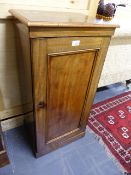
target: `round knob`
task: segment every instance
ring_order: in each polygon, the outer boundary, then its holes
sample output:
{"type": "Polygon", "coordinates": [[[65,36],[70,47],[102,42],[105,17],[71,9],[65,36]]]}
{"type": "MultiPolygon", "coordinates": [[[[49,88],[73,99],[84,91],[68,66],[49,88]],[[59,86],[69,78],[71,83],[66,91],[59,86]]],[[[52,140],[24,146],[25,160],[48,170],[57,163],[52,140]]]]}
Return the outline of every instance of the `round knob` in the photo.
{"type": "Polygon", "coordinates": [[[47,105],[43,102],[39,102],[37,105],[37,108],[40,109],[45,107],[47,105]]]}

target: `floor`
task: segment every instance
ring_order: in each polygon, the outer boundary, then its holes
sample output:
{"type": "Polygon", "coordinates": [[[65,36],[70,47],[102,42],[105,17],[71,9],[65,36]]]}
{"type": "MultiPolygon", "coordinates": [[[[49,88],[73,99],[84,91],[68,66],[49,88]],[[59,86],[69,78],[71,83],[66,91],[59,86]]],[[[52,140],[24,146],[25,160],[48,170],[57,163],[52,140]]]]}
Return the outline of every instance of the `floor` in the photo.
{"type": "MultiPolygon", "coordinates": [[[[118,168],[114,162],[108,157],[103,147],[99,144],[97,138],[96,140],[95,135],[88,132],[86,133],[85,137],[63,147],[44,156],[37,159],[33,155],[28,143],[25,138],[26,134],[23,127],[18,127],[20,128],[13,129],[9,131],[5,132],[5,138],[7,143],[7,147],[11,164],[4,167],[0,169],[0,175],[122,175],[122,172],[118,168]]],[[[114,96],[128,90],[120,84],[114,84],[116,85],[111,85],[105,88],[99,89],[97,93],[95,98],[94,103],[101,101],[114,96]]]]}

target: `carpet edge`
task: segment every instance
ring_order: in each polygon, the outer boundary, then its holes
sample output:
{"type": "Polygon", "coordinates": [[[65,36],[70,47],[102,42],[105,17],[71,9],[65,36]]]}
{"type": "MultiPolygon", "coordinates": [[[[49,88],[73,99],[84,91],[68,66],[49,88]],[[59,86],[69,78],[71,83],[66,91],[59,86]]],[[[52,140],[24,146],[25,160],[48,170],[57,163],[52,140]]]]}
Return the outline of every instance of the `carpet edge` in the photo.
{"type": "Polygon", "coordinates": [[[104,142],[101,137],[97,134],[87,125],[86,127],[86,131],[90,133],[93,133],[95,137],[98,141],[99,144],[102,145],[109,159],[111,159],[113,162],[117,167],[123,174],[128,173],[127,171],[119,162],[111,152],[108,147],[104,142]]]}

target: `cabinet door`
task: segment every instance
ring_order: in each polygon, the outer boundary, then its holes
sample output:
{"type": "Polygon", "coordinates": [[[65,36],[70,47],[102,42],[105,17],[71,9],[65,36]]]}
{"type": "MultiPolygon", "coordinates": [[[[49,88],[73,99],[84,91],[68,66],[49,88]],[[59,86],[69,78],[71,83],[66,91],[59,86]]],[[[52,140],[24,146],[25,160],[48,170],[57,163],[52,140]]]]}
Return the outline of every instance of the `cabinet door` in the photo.
{"type": "Polygon", "coordinates": [[[47,90],[47,116],[48,120],[47,127],[47,141],[51,141],[53,139],[64,135],[77,129],[80,129],[80,122],[84,108],[84,103],[86,99],[86,94],[88,87],[89,82],[95,56],[96,52],[94,51],[82,51],[78,52],[76,51],[74,52],[69,52],[62,54],[50,54],[48,57],[47,90]]]}
{"type": "Polygon", "coordinates": [[[89,93],[93,97],[92,92],[95,92],[100,72],[99,68],[95,69],[96,64],[98,68],[100,64],[100,56],[102,52],[99,51],[100,49],[102,38],[100,37],[81,37],[80,40],[81,45],[72,48],[71,41],[78,38],[68,38],[37,39],[32,39],[32,49],[33,53],[32,60],[33,90],[34,108],[35,123],[36,125],[36,156],[40,156],[49,152],[55,149],[73,141],[81,137],[85,134],[86,123],[89,112],[93,98],[89,97],[89,93]],[[94,83],[92,85],[92,79],[94,79],[94,83]],[[94,69],[95,70],[95,77],[94,74],[94,69]],[[89,108],[87,107],[89,102],[89,108]]]}

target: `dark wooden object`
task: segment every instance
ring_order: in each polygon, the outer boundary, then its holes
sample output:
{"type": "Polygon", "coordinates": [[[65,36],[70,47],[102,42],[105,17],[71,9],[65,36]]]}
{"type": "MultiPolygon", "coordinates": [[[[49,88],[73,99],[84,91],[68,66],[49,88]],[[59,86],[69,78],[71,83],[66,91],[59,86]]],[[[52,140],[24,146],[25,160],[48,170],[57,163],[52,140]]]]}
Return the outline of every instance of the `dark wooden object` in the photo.
{"type": "Polygon", "coordinates": [[[1,126],[0,127],[0,168],[8,164],[9,164],[9,160],[8,157],[5,146],[2,133],[1,126]]]}
{"type": "Polygon", "coordinates": [[[78,14],[52,13],[31,11],[9,10],[15,18],[15,24],[17,43],[18,56],[22,80],[22,87],[27,93],[24,97],[32,93],[33,111],[33,117],[26,118],[26,121],[32,129],[32,135],[34,139],[36,156],[40,156],[77,139],[85,135],[85,131],[88,118],[95,94],[107,51],[112,34],[113,35],[114,31],[117,26],[113,24],[105,24],[98,21],[89,21],[86,16],[78,14]],[[30,84],[32,84],[32,89],[30,85],[30,84]]]}

